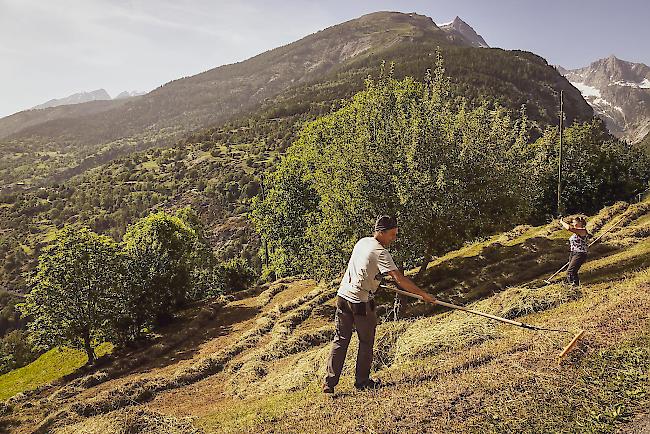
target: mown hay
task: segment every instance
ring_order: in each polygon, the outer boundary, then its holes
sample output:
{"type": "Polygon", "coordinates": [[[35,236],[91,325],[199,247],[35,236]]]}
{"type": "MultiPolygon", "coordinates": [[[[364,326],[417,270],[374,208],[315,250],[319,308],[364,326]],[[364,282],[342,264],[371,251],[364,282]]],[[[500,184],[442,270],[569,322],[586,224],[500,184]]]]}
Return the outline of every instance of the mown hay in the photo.
{"type": "Polygon", "coordinates": [[[521,236],[527,232],[532,228],[530,225],[519,225],[509,231],[504,233],[500,236],[499,241],[504,242],[510,241],[515,239],[521,236]]]}
{"type": "Polygon", "coordinates": [[[393,321],[384,323],[379,325],[376,332],[373,362],[373,369],[378,370],[384,367],[388,367],[393,363],[395,355],[395,345],[404,332],[410,327],[413,321],[405,320],[393,321]]]}
{"type": "Polygon", "coordinates": [[[103,434],[107,433],[118,434],[199,434],[204,432],[193,426],[190,418],[176,418],[142,408],[128,408],[123,410],[115,411],[99,417],[90,418],[76,424],[57,429],[55,434],[103,434]]]}
{"type": "Polygon", "coordinates": [[[633,225],[613,231],[603,236],[602,242],[612,247],[619,248],[623,248],[628,247],[646,238],[650,237],[650,222],[642,225],[633,225]]]}
{"type": "Polygon", "coordinates": [[[540,288],[514,287],[510,288],[487,299],[477,302],[472,305],[473,309],[510,319],[549,309],[570,301],[578,299],[581,295],[580,291],[576,287],[560,284],[548,285],[540,288]]]}
{"type": "Polygon", "coordinates": [[[479,344],[487,340],[497,338],[499,334],[495,326],[494,322],[478,316],[471,316],[465,313],[453,312],[439,315],[429,318],[425,318],[414,322],[397,340],[394,351],[394,362],[400,362],[434,356],[443,352],[468,347],[479,344]]]}
{"type": "Polygon", "coordinates": [[[589,220],[586,227],[590,233],[595,234],[616,216],[620,214],[626,210],[629,205],[625,202],[620,201],[608,207],[604,208],[596,215],[589,220]]]}
{"type": "Polygon", "coordinates": [[[285,284],[281,284],[273,286],[261,293],[258,297],[258,303],[261,308],[269,304],[276,295],[281,292],[287,289],[289,287],[285,284]]]}
{"type": "Polygon", "coordinates": [[[650,201],[645,201],[629,206],[627,210],[622,214],[620,221],[618,224],[619,227],[625,227],[638,218],[646,214],[650,213],[650,201]]]}
{"type": "Polygon", "coordinates": [[[335,331],[333,325],[327,325],[312,331],[304,332],[301,333],[274,347],[272,351],[269,351],[262,354],[261,359],[265,361],[269,361],[279,359],[289,355],[304,351],[332,340],[335,331]]]}
{"type": "Polygon", "coordinates": [[[101,414],[133,404],[146,402],[153,398],[159,392],[179,387],[196,382],[222,371],[231,360],[246,349],[254,347],[264,335],[271,330],[277,316],[276,312],[269,312],[258,319],[258,326],[246,333],[239,342],[212,356],[200,360],[190,367],[178,371],[170,378],[157,378],[138,380],[112,390],[93,399],[76,403],[72,406],[72,410],[81,415],[89,416],[101,414]]]}
{"type": "MultiPolygon", "coordinates": [[[[384,344],[388,349],[394,353],[393,361],[405,361],[435,355],[450,350],[470,347],[499,336],[496,326],[499,322],[468,313],[459,311],[453,311],[433,317],[419,320],[414,322],[400,335],[391,350],[390,345],[384,344]]],[[[548,285],[540,289],[522,288],[518,287],[510,288],[496,295],[468,306],[472,309],[511,319],[552,308],[564,303],[575,300],[581,296],[580,292],[575,288],[567,285],[548,285]]]]}

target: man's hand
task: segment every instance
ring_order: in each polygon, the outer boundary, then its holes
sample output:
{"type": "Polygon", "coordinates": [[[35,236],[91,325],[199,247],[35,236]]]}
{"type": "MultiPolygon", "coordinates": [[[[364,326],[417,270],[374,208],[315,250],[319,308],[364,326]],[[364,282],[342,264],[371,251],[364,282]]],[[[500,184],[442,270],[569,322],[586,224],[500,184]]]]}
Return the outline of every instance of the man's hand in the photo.
{"type": "Polygon", "coordinates": [[[437,300],[436,298],[431,295],[427,293],[425,294],[427,295],[422,295],[423,300],[430,303],[435,304],[436,304],[437,300]]]}
{"type": "Polygon", "coordinates": [[[432,303],[436,303],[437,300],[431,295],[418,287],[412,280],[405,276],[398,269],[393,271],[389,272],[389,274],[401,289],[406,291],[420,296],[424,301],[432,303]]]}

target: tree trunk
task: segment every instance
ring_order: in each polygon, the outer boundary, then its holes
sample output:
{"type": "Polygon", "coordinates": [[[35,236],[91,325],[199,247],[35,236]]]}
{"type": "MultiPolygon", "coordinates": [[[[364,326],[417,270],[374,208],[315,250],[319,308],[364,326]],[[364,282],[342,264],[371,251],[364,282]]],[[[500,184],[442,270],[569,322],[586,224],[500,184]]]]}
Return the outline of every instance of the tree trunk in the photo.
{"type": "Polygon", "coordinates": [[[95,355],[94,350],[91,345],[90,336],[89,332],[86,332],[84,336],[84,348],[86,352],[88,359],[87,365],[93,365],[95,361],[95,355]]]}
{"type": "Polygon", "coordinates": [[[428,263],[432,260],[432,256],[427,254],[428,255],[425,255],[421,263],[420,268],[417,273],[416,275],[416,279],[419,279],[423,277],[425,272],[427,268],[428,263]]]}

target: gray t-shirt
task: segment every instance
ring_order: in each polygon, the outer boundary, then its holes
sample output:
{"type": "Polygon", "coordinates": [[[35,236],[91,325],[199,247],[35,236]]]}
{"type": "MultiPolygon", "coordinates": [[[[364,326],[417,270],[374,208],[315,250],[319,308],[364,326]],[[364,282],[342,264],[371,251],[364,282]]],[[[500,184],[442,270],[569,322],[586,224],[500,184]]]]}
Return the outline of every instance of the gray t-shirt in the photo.
{"type": "Polygon", "coordinates": [[[342,280],[337,294],[352,303],[368,302],[369,298],[373,298],[380,282],[376,275],[398,270],[389,252],[373,237],[365,237],[358,241],[355,245],[344,276],[342,280]]]}

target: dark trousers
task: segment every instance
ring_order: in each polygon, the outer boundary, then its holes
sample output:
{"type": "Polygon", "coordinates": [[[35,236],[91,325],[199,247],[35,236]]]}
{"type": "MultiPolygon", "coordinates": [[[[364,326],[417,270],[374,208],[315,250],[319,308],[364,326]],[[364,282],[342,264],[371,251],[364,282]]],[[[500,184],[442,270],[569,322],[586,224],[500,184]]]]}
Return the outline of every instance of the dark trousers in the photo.
{"type": "Polygon", "coordinates": [[[373,302],[354,304],[337,295],[335,321],[335,334],[327,365],[327,374],[324,383],[333,388],[338,384],[343,367],[353,330],[356,327],[359,344],[356,366],[355,385],[361,385],[368,381],[373,357],[373,349],[377,319],[373,302]]]}
{"type": "Polygon", "coordinates": [[[579,278],[578,273],[579,269],[586,260],[587,256],[587,253],[581,252],[571,252],[569,256],[569,265],[567,271],[567,275],[569,284],[574,285],[579,285],[579,278]]]}

